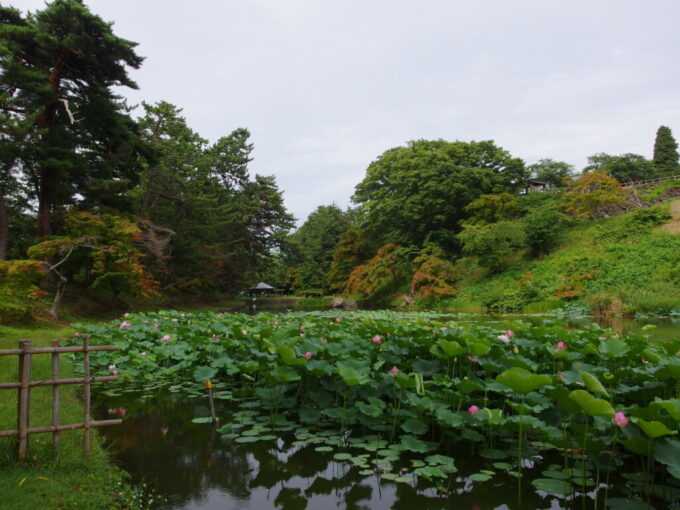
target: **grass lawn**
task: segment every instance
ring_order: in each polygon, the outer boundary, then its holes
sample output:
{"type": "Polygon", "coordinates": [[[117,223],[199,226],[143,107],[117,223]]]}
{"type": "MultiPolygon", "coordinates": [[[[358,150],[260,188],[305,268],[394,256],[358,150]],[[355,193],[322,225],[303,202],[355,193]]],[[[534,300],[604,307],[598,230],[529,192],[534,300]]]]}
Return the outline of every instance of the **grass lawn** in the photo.
{"type": "MultiPolygon", "coordinates": [[[[52,434],[34,434],[29,436],[29,459],[20,465],[17,461],[15,437],[0,438],[0,507],[4,510],[50,510],[54,509],[93,510],[138,508],[133,502],[132,490],[126,480],[124,472],[109,463],[109,458],[96,439],[92,441],[93,452],[89,459],[82,457],[82,430],[61,433],[59,453],[52,451],[52,434]]],[[[0,350],[17,348],[19,339],[31,339],[34,347],[49,347],[52,339],[68,337],[74,332],[72,328],[64,326],[39,328],[12,328],[0,326],[0,350]]],[[[51,426],[51,387],[31,389],[30,426],[51,426]]],[[[83,407],[78,395],[78,385],[63,385],[61,389],[61,424],[81,423],[83,418],[83,407]]],[[[0,430],[16,429],[17,390],[0,390],[0,430]]],[[[51,379],[51,356],[46,354],[32,356],[32,379],[51,379]]],[[[17,382],[18,356],[1,356],[0,361],[0,382],[17,382]]],[[[73,371],[68,355],[61,354],[60,359],[61,377],[72,377],[73,371]]]]}

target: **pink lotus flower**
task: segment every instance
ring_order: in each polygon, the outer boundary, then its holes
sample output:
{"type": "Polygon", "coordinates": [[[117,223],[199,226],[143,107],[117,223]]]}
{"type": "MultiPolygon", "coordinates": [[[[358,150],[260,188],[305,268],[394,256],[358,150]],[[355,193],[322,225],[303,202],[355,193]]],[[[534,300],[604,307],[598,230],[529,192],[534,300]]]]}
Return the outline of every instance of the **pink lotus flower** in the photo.
{"type": "Polygon", "coordinates": [[[506,344],[510,342],[510,337],[506,334],[502,334],[497,337],[501,342],[506,343],[506,344]]]}
{"type": "Polygon", "coordinates": [[[123,316],[126,318],[130,316],[130,314],[129,313],[125,313],[123,316]]]}
{"type": "Polygon", "coordinates": [[[139,354],[142,356],[146,356],[147,354],[148,353],[144,351],[139,354]]]}
{"type": "Polygon", "coordinates": [[[439,327],[440,331],[445,332],[443,331],[447,331],[448,328],[446,327],[440,327],[440,329],[439,327]]]}
{"type": "Polygon", "coordinates": [[[468,355],[467,358],[470,362],[474,363],[478,363],[478,359],[475,357],[468,355]]]}
{"type": "Polygon", "coordinates": [[[390,369],[390,373],[393,375],[397,375],[399,372],[399,370],[396,365],[390,369]]]}
{"type": "Polygon", "coordinates": [[[560,341],[556,343],[555,346],[556,349],[566,349],[567,346],[566,345],[563,341],[560,341]]]}
{"type": "Polygon", "coordinates": [[[629,424],[629,420],[626,415],[622,412],[616,412],[614,418],[612,419],[612,423],[622,428],[628,425],[629,424]]]}
{"type": "Polygon", "coordinates": [[[336,317],[335,320],[336,323],[340,323],[341,321],[340,317],[336,317]]]}
{"type": "Polygon", "coordinates": [[[478,414],[479,410],[478,406],[474,405],[471,405],[468,409],[469,414],[474,416],[478,414]]]}
{"type": "Polygon", "coordinates": [[[168,342],[166,341],[170,341],[171,338],[169,334],[164,335],[161,339],[161,341],[168,342]]]}
{"type": "Polygon", "coordinates": [[[125,327],[131,327],[132,325],[132,324],[126,321],[120,322],[119,329],[127,328],[125,327]]]}
{"type": "Polygon", "coordinates": [[[515,333],[511,330],[507,330],[505,334],[509,337],[515,336],[514,335],[515,333]]]}
{"type": "Polygon", "coordinates": [[[382,342],[382,337],[379,335],[375,335],[372,340],[373,340],[373,342],[377,344],[381,344],[382,342]]]}
{"type": "Polygon", "coordinates": [[[308,360],[313,356],[312,352],[308,351],[304,354],[304,357],[308,360]]]}
{"type": "Polygon", "coordinates": [[[302,324],[300,327],[301,332],[302,331],[306,330],[305,329],[305,328],[302,324]]]}
{"type": "Polygon", "coordinates": [[[159,326],[160,325],[156,322],[154,322],[153,327],[154,328],[158,328],[159,326]]]}
{"type": "Polygon", "coordinates": [[[111,371],[114,376],[117,376],[119,374],[119,370],[117,369],[115,369],[111,371]]]}
{"type": "Polygon", "coordinates": [[[161,426],[160,431],[163,437],[166,437],[169,430],[169,427],[162,427],[161,426]]]}
{"type": "Polygon", "coordinates": [[[306,333],[302,333],[298,336],[303,337],[307,336],[304,334],[306,333]]]}

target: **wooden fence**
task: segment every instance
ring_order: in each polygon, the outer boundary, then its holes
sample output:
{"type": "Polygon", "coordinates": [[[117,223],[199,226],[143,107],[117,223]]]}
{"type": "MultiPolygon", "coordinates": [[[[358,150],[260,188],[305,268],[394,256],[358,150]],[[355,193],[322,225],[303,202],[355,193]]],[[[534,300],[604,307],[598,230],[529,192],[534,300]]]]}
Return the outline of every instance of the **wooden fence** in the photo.
{"type": "Polygon", "coordinates": [[[88,338],[83,336],[83,346],[60,347],[58,340],[52,340],[52,347],[33,348],[30,340],[20,340],[18,349],[0,350],[0,356],[17,355],[19,359],[19,383],[0,383],[0,389],[18,389],[17,429],[0,431],[0,437],[18,435],[18,460],[25,460],[28,449],[28,435],[38,433],[52,433],[53,447],[58,449],[60,432],[72,430],[83,429],[83,449],[85,456],[90,454],[90,429],[94,427],[122,424],[122,419],[92,421],[90,417],[91,403],[91,383],[96,382],[114,381],[118,376],[91,377],[89,353],[95,351],[110,351],[117,350],[118,346],[90,346],[88,338]],[[83,423],[61,425],[60,420],[60,386],[66,384],[83,384],[83,423]],[[52,426],[30,427],[29,423],[30,409],[30,393],[31,387],[52,386],[52,426]],[[83,352],[83,377],[60,379],[59,357],[60,353],[74,353],[83,352]],[[40,354],[52,354],[52,380],[31,381],[31,357],[40,354]]]}

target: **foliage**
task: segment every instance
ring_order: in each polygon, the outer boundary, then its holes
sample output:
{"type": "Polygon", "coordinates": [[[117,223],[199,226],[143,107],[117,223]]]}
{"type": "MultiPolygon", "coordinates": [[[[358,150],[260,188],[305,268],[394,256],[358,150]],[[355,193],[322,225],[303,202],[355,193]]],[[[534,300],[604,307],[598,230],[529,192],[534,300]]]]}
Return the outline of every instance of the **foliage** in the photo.
{"type": "Polygon", "coordinates": [[[340,237],[336,245],[333,250],[331,263],[326,278],[326,287],[332,292],[336,292],[340,291],[354,269],[356,267],[364,263],[370,259],[372,255],[372,240],[368,238],[369,234],[365,231],[355,226],[350,226],[340,237]]]}
{"type": "Polygon", "coordinates": [[[349,225],[349,217],[336,205],[320,206],[311,213],[305,222],[295,233],[290,236],[288,242],[295,247],[288,247],[288,251],[296,251],[289,258],[289,264],[297,267],[298,273],[298,288],[324,287],[326,282],[326,276],[330,269],[333,257],[333,251],[342,235],[347,229],[349,225]]]}
{"type": "MultiPolygon", "coordinates": [[[[523,472],[525,455],[546,477],[561,479],[571,487],[580,485],[575,474],[596,467],[584,456],[573,457],[574,450],[598,456],[602,477],[619,466],[641,464],[652,451],[665,468],[645,470],[644,477],[656,485],[668,476],[678,477],[677,461],[661,449],[677,447],[666,442],[680,429],[678,340],[658,341],[644,334],[621,337],[597,326],[572,330],[550,320],[535,327],[521,322],[504,324],[502,329],[473,325],[435,314],[397,314],[388,312],[287,314],[254,316],[202,314],[188,315],[170,311],[130,317],[107,325],[81,327],[94,343],[115,343],[121,351],[93,356],[91,364],[95,372],[106,373],[113,364],[123,377],[119,383],[106,388],[110,394],[139,389],[148,394],[162,388],[189,394],[195,391],[194,373],[211,373],[211,385],[224,399],[250,403],[248,408],[262,408],[274,427],[282,423],[295,429],[299,422],[313,423],[316,428],[339,430],[340,436],[362,439],[335,456],[340,461],[353,457],[345,452],[382,438],[373,451],[394,442],[396,461],[402,453],[439,453],[439,448],[459,449],[474,441],[485,458],[507,459],[506,468],[523,472]],[[557,467],[548,465],[546,449],[560,456],[557,467]],[[525,451],[526,440],[541,448],[541,452],[525,451]],[[363,439],[361,430],[371,431],[373,439],[363,439]]],[[[224,427],[242,442],[266,441],[251,415],[249,420],[232,420],[224,427]]],[[[628,486],[626,490],[645,491],[628,486]]]]}
{"type": "Polygon", "coordinates": [[[523,219],[524,230],[526,237],[526,243],[532,256],[540,256],[551,250],[557,243],[566,228],[566,217],[557,208],[548,205],[537,209],[526,215],[523,219]]]}
{"type": "Polygon", "coordinates": [[[481,195],[466,206],[464,209],[468,216],[464,223],[475,224],[484,224],[513,219],[519,213],[519,204],[516,197],[506,192],[497,194],[489,194],[481,195]]]}
{"type": "Polygon", "coordinates": [[[561,205],[566,213],[577,218],[601,218],[607,216],[614,210],[626,202],[626,197],[621,185],[618,181],[601,170],[597,170],[585,174],[578,178],[569,186],[563,195],[561,205]]]}
{"type": "Polygon", "coordinates": [[[396,147],[385,152],[369,165],[365,177],[356,187],[353,201],[358,204],[362,226],[372,227],[385,242],[391,242],[406,246],[421,246],[426,242],[434,242],[448,251],[455,250],[457,245],[455,235],[459,228],[458,223],[466,217],[464,207],[482,194],[518,191],[523,188],[528,174],[522,161],[496,145],[492,141],[472,142],[457,142],[419,140],[410,142],[406,147],[396,147]]]}
{"type": "Polygon", "coordinates": [[[127,68],[138,69],[143,61],[134,51],[136,44],[113,35],[110,24],[93,14],[79,0],[54,0],[42,10],[22,16],[18,10],[8,7],[0,7],[0,69],[0,86],[4,92],[0,102],[0,111],[14,123],[18,148],[14,166],[30,184],[31,198],[38,202],[38,236],[45,236],[52,232],[51,215],[56,208],[71,203],[95,204],[106,207],[123,207],[122,194],[136,181],[138,156],[145,152],[125,103],[111,90],[116,86],[137,87],[127,74],[127,68]]]}
{"type": "Polygon", "coordinates": [[[500,271],[507,267],[511,255],[526,246],[526,234],[520,222],[502,221],[486,225],[466,225],[458,237],[463,246],[462,251],[464,255],[477,257],[480,265],[495,271],[500,271]]]}
{"type": "Polygon", "coordinates": [[[413,273],[410,285],[410,292],[412,295],[417,293],[420,298],[424,299],[452,297],[456,292],[452,285],[452,265],[450,261],[445,260],[443,251],[437,245],[429,244],[423,248],[413,260],[411,265],[413,273]]]}
{"type": "Polygon", "coordinates": [[[527,167],[533,178],[550,183],[554,187],[561,187],[565,186],[571,176],[574,172],[573,166],[565,162],[558,161],[548,158],[539,160],[539,161],[527,167]]]}
{"type": "Polygon", "coordinates": [[[584,169],[584,173],[596,171],[606,172],[605,173],[622,183],[651,179],[656,176],[656,171],[654,166],[651,161],[640,155],[629,153],[616,156],[603,153],[599,153],[588,158],[588,164],[584,169]]]}
{"type": "Polygon", "coordinates": [[[368,298],[374,298],[381,297],[393,290],[405,282],[408,274],[409,250],[393,243],[389,243],[379,249],[376,255],[366,263],[356,267],[352,272],[344,286],[344,295],[359,294],[368,298]]]}
{"type": "Polygon", "coordinates": [[[114,301],[120,294],[150,296],[155,292],[156,283],[146,271],[142,263],[143,255],[137,244],[142,240],[142,232],[136,224],[125,218],[108,214],[96,215],[85,212],[73,211],[66,215],[64,228],[66,235],[54,237],[43,241],[29,249],[29,255],[36,259],[49,261],[53,264],[63,261],[59,268],[68,280],[75,280],[84,288],[93,290],[98,289],[111,293],[114,301]]]}
{"type": "Polygon", "coordinates": [[[250,132],[243,128],[236,129],[211,146],[188,126],[179,108],[165,102],[154,105],[144,104],[145,115],[140,121],[143,139],[155,148],[156,158],[144,167],[141,186],[134,191],[140,217],[173,232],[168,244],[173,257],[166,264],[156,267],[154,274],[162,289],[175,289],[194,293],[221,290],[235,291],[259,278],[276,259],[274,252],[283,246],[289,229],[293,227],[293,217],[286,211],[274,178],[257,175],[251,180],[247,171],[253,146],[249,141],[250,132]]]}
{"type": "Polygon", "coordinates": [[[669,127],[664,126],[660,126],[657,131],[655,139],[653,157],[653,164],[658,176],[673,176],[678,174],[679,166],[679,161],[678,146],[669,127]]]}
{"type": "Polygon", "coordinates": [[[39,262],[35,260],[16,260],[10,261],[0,260],[0,320],[4,324],[29,320],[36,311],[36,300],[45,293],[38,287],[44,277],[44,271],[39,262]]]}

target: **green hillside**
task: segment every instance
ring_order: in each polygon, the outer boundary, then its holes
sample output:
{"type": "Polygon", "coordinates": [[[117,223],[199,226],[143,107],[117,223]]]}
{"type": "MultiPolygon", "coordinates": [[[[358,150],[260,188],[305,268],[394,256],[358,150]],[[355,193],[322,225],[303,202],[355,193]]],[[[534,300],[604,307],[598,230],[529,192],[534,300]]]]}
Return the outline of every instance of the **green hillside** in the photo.
{"type": "Polygon", "coordinates": [[[526,312],[539,312],[580,305],[593,312],[605,312],[639,314],[680,314],[680,200],[660,204],[648,209],[643,209],[595,221],[580,221],[571,223],[552,252],[540,259],[528,259],[524,253],[515,253],[506,270],[490,274],[489,270],[480,268],[474,259],[458,260],[457,267],[465,266],[466,277],[457,284],[458,296],[448,304],[477,304],[498,310],[522,310],[526,312]]]}

